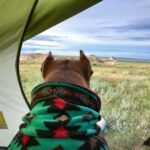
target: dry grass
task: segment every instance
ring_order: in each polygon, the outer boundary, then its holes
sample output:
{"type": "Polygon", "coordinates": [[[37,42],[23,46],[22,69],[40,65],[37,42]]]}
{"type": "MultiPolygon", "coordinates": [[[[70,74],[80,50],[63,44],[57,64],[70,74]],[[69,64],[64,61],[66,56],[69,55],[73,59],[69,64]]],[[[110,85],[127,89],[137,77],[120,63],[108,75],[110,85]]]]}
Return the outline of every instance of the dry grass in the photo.
{"type": "MultiPolygon", "coordinates": [[[[146,63],[119,62],[119,64],[114,65],[102,64],[98,62],[93,62],[92,64],[94,72],[91,82],[91,87],[101,98],[102,103],[102,107],[101,112],[106,119],[109,126],[106,131],[105,135],[111,150],[146,150],[147,148],[142,145],[143,141],[149,136],[150,122],[150,110],[149,112],[150,104],[150,64],[146,63]]],[[[40,69],[41,62],[37,61],[32,62],[28,61],[28,62],[25,61],[20,63],[20,72],[23,86],[26,94],[30,102],[30,94],[33,87],[42,82],[41,74],[40,69]]]]}

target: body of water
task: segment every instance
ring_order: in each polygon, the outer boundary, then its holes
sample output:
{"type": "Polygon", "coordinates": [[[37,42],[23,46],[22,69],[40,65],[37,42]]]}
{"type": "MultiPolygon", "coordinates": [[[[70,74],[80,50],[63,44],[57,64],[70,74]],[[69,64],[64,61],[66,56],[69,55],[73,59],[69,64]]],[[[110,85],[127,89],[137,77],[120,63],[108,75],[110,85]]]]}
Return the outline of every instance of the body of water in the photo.
{"type": "MultiPolygon", "coordinates": [[[[146,48],[141,49],[136,48],[138,49],[133,48],[132,50],[127,48],[128,49],[123,48],[119,49],[112,48],[104,49],[92,48],[87,47],[89,48],[83,48],[83,52],[84,51],[86,55],[95,55],[99,57],[111,57],[111,56],[119,58],[133,59],[142,60],[150,61],[150,49],[146,48]]],[[[53,55],[72,56],[78,56],[80,48],[76,48],[76,50],[57,50],[49,49],[51,48],[45,49],[43,48],[42,50],[37,48],[34,48],[34,45],[31,49],[30,47],[30,52],[27,48],[27,51],[23,46],[21,54],[22,53],[43,53],[47,54],[50,51],[52,51],[53,55]]]]}
{"type": "Polygon", "coordinates": [[[90,52],[88,50],[87,53],[90,54],[94,54],[100,57],[110,57],[112,56],[120,58],[136,59],[143,60],[150,60],[150,50],[131,50],[133,51],[129,50],[104,50],[94,51],[94,50],[90,52]]]}

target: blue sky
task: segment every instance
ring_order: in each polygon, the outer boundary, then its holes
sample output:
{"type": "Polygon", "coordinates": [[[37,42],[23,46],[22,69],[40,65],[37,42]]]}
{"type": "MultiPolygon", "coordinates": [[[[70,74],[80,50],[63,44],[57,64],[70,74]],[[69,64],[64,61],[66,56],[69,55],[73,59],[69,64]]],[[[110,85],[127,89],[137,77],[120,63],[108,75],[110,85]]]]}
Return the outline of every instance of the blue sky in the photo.
{"type": "Polygon", "coordinates": [[[105,0],[100,3],[73,17],[55,26],[35,37],[23,43],[22,53],[47,53],[51,50],[54,54],[67,55],[78,55],[80,49],[83,49],[87,54],[106,55],[115,55],[119,57],[126,53],[131,54],[131,58],[134,54],[139,53],[145,55],[147,59],[150,59],[150,0],[105,0]]]}

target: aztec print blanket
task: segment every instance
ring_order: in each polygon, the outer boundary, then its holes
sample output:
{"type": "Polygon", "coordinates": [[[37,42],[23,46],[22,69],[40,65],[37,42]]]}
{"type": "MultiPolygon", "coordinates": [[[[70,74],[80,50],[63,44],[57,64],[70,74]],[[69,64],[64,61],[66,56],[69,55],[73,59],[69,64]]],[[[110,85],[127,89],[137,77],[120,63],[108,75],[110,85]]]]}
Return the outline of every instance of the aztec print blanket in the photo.
{"type": "Polygon", "coordinates": [[[108,148],[107,144],[103,137],[100,135],[101,127],[96,125],[96,124],[101,118],[99,111],[101,106],[100,98],[94,93],[88,89],[73,84],[61,82],[50,82],[48,83],[44,83],[39,85],[33,89],[32,94],[31,111],[23,117],[23,124],[21,124],[20,129],[18,133],[14,138],[8,147],[8,150],[107,150],[108,148]]]}

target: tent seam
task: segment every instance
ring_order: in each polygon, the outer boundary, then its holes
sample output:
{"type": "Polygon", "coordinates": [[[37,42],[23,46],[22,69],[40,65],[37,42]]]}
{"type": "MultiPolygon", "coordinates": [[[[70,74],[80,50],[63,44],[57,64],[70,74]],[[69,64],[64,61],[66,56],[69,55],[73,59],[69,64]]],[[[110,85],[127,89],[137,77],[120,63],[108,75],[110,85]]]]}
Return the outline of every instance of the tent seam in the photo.
{"type": "Polygon", "coordinates": [[[23,89],[21,80],[20,76],[19,65],[20,51],[21,53],[22,44],[24,40],[25,34],[26,32],[30,21],[33,13],[36,7],[39,0],[35,0],[34,4],[29,15],[28,19],[24,28],[24,29],[19,45],[18,50],[16,56],[16,61],[15,66],[17,77],[17,78],[21,92],[24,99],[29,109],[31,109],[31,107],[28,101],[23,89]]]}

